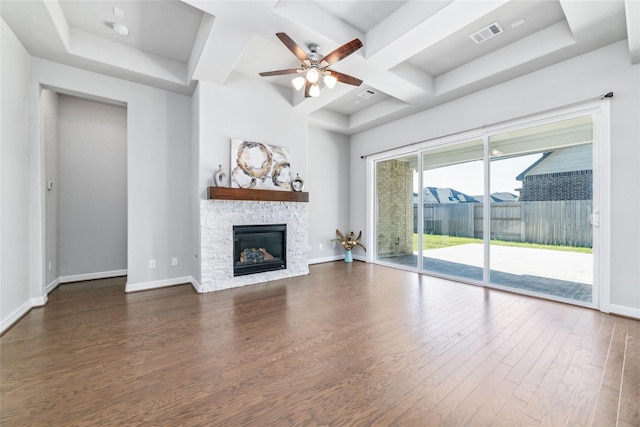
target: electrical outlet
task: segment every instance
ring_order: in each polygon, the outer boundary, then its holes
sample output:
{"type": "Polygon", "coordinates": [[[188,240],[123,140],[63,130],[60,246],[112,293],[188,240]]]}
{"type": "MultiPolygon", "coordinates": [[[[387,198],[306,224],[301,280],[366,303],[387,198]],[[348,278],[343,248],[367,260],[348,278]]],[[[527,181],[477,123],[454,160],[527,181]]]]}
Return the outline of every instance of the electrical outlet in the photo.
{"type": "Polygon", "coordinates": [[[155,259],[150,259],[149,262],[149,268],[151,269],[155,269],[156,267],[156,263],[155,259]]]}
{"type": "Polygon", "coordinates": [[[319,250],[322,250],[323,248],[323,244],[321,243],[319,243],[319,250]]]}
{"type": "Polygon", "coordinates": [[[178,264],[178,259],[177,257],[173,257],[171,261],[171,265],[173,266],[177,266],[178,264]]]}
{"type": "Polygon", "coordinates": [[[48,271],[51,271],[52,269],[52,264],[50,260],[48,263],[48,271]]]}

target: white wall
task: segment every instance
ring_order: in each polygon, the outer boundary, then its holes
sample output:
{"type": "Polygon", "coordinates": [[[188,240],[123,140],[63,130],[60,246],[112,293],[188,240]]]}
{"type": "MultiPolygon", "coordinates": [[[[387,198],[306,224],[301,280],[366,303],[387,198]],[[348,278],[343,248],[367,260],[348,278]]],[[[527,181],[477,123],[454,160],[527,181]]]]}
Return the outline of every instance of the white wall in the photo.
{"type": "Polygon", "coordinates": [[[60,95],[58,113],[59,175],[57,190],[59,203],[58,220],[58,255],[60,276],[79,276],[99,273],[103,276],[121,275],[127,267],[127,109],[122,106],[89,100],[67,95],[60,95]]]}
{"type": "Polygon", "coordinates": [[[640,181],[640,143],[640,65],[630,65],[626,40],[614,44],[439,106],[353,136],[351,140],[351,189],[350,220],[352,229],[364,229],[366,224],[366,162],[360,156],[410,143],[466,130],[574,103],[613,91],[615,95],[611,102],[611,188],[603,191],[610,191],[612,203],[611,210],[611,254],[602,254],[611,258],[610,302],[620,313],[640,316],[640,234],[640,222],[638,218],[640,207],[640,193],[637,185],[640,181]]]}
{"type": "Polygon", "coordinates": [[[0,60],[0,100],[1,104],[0,181],[0,333],[30,309],[32,297],[29,286],[29,166],[29,103],[28,94],[31,71],[30,56],[3,20],[0,20],[1,31],[0,60]]]}
{"type": "Polygon", "coordinates": [[[230,140],[236,138],[287,147],[291,154],[291,174],[299,173],[301,177],[307,178],[308,119],[306,114],[297,110],[272,86],[234,73],[224,86],[217,86],[203,82],[199,83],[200,177],[199,181],[200,197],[206,199],[206,188],[213,185],[213,173],[221,164],[229,176],[230,169],[230,140]]]}
{"type": "Polygon", "coordinates": [[[191,131],[191,165],[190,188],[192,233],[191,238],[191,254],[190,263],[192,267],[193,282],[196,289],[200,289],[200,284],[202,279],[201,270],[200,245],[201,238],[200,229],[200,190],[199,186],[200,170],[199,154],[200,148],[200,89],[197,85],[191,100],[191,112],[192,116],[191,131]]]}
{"type": "Polygon", "coordinates": [[[59,277],[58,258],[58,195],[59,191],[58,158],[58,118],[58,103],[59,97],[56,92],[44,89],[41,93],[41,99],[40,103],[43,121],[42,133],[45,147],[45,181],[53,182],[53,188],[46,191],[45,200],[46,219],[45,224],[46,245],[45,256],[45,283],[49,291],[57,286],[59,277]]]}
{"type": "MultiPolygon", "coordinates": [[[[309,216],[309,225],[310,263],[322,262],[344,258],[344,250],[340,244],[336,242],[331,243],[331,239],[336,238],[335,229],[339,229],[343,234],[349,232],[349,183],[350,179],[349,166],[349,137],[312,126],[309,127],[309,174],[305,184],[305,191],[310,191],[309,216]]],[[[360,253],[358,248],[355,252],[360,253]]]]}

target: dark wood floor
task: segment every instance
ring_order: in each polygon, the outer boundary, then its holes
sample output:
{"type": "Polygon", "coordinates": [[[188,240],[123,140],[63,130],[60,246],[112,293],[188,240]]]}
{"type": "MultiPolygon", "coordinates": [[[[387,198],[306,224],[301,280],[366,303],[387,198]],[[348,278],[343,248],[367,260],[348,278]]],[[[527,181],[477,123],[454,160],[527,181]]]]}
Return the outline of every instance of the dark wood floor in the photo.
{"type": "Polygon", "coordinates": [[[123,278],[62,285],[52,293],[47,307],[33,310],[1,338],[1,426],[178,425],[237,426],[314,425],[472,426],[499,425],[640,426],[640,322],[585,309],[442,280],[375,265],[337,262],[312,266],[310,276],[199,295],[188,285],[125,295],[123,278]]]}

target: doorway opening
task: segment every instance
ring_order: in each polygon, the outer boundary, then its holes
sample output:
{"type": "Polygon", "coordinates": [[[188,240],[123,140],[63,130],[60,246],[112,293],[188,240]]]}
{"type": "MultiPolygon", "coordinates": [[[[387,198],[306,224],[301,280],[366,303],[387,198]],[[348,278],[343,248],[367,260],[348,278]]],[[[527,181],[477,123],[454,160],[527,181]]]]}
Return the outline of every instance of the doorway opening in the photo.
{"type": "Polygon", "coordinates": [[[127,275],[127,104],[116,102],[104,102],[61,93],[48,89],[42,89],[40,100],[43,125],[41,130],[45,149],[45,166],[44,170],[46,182],[45,199],[45,281],[47,294],[59,284],[64,283],[127,275]]]}

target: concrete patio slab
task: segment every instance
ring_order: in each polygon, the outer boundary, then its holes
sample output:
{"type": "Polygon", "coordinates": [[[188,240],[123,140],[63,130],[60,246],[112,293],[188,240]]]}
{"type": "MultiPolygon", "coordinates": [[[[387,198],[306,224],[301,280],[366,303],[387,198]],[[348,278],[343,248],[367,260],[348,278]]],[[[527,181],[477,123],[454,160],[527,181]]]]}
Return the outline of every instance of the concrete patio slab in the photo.
{"type": "MultiPolygon", "coordinates": [[[[498,246],[491,246],[490,251],[491,266],[490,284],[533,292],[539,294],[587,303],[592,302],[593,288],[593,255],[581,253],[529,248],[498,246]]],[[[483,244],[467,244],[423,251],[423,267],[425,271],[448,276],[482,282],[483,278],[483,244]]],[[[417,267],[418,253],[408,255],[381,259],[390,264],[417,267]]]]}
{"type": "MultiPolygon", "coordinates": [[[[491,245],[490,250],[491,270],[518,275],[528,275],[579,283],[589,285],[593,285],[593,255],[584,253],[528,248],[491,245]]],[[[464,264],[482,268],[483,264],[483,245],[473,243],[423,251],[423,257],[464,264]]]]}

